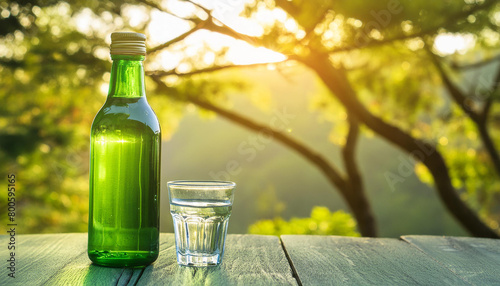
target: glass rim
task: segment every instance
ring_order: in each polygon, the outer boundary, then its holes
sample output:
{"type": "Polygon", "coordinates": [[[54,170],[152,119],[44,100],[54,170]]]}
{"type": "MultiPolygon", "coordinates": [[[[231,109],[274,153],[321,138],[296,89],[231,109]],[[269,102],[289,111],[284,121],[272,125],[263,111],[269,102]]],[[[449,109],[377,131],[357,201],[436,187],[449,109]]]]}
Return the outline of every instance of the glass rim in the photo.
{"type": "Polygon", "coordinates": [[[172,186],[181,188],[190,189],[199,189],[197,190],[205,189],[209,190],[220,189],[227,189],[236,187],[236,183],[229,181],[207,180],[175,180],[167,182],[168,187],[172,186]]]}

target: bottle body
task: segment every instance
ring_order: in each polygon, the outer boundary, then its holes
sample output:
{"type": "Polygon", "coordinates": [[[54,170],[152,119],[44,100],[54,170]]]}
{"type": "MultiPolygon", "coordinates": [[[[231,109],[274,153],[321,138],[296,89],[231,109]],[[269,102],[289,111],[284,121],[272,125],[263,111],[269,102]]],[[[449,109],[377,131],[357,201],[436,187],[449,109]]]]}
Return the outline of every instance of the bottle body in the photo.
{"type": "MultiPolygon", "coordinates": [[[[90,191],[88,253],[89,257],[95,264],[114,267],[146,266],[156,260],[159,250],[159,207],[161,136],[160,126],[156,116],[146,100],[142,86],[138,91],[137,82],[133,92],[121,89],[110,86],[110,93],[106,102],[96,116],[91,128],[90,191]]],[[[113,62],[112,81],[118,81],[110,85],[130,84],[130,71],[138,68],[136,62],[113,62]],[[115,64],[122,67],[115,70],[115,64]],[[116,73],[122,73],[122,77],[116,73]]],[[[140,68],[143,74],[141,61],[140,68]]]]}

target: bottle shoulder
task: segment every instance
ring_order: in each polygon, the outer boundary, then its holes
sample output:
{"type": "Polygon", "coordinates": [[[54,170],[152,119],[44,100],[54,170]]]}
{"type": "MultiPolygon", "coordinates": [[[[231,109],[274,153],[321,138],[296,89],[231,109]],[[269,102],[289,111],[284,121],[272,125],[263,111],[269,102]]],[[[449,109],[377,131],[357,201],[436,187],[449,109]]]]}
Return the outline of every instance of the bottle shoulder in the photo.
{"type": "Polygon", "coordinates": [[[155,133],[160,133],[160,127],[157,116],[149,105],[145,97],[137,98],[121,98],[117,97],[108,99],[106,101],[95,117],[92,126],[92,132],[104,129],[109,130],[115,130],[134,129],[135,132],[139,129],[155,133]]]}

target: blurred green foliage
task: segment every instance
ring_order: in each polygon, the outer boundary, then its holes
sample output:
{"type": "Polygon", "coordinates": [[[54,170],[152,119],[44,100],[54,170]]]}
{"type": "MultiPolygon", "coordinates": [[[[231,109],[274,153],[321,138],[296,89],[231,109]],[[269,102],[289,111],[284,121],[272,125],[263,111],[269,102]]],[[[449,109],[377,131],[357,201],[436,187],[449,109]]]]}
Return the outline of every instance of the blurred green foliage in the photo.
{"type": "MultiPolygon", "coordinates": [[[[80,34],[60,24],[70,19],[69,13],[58,14],[56,9],[50,7],[38,10],[27,6],[16,6],[19,17],[32,15],[35,10],[39,17],[28,18],[31,28],[27,27],[23,34],[18,30],[1,38],[1,44],[11,57],[4,57],[4,65],[0,66],[0,76],[2,83],[0,90],[0,139],[0,170],[1,174],[14,173],[17,178],[17,217],[22,217],[23,225],[21,232],[51,232],[86,231],[88,205],[88,181],[87,177],[88,159],[88,130],[93,118],[93,113],[97,110],[104,99],[98,89],[101,75],[109,68],[109,63],[96,58],[84,50],[103,43],[99,39],[84,41],[80,34]],[[60,33],[57,37],[50,31],[53,26],[61,26],[60,33]],[[68,47],[77,43],[79,49],[68,51],[68,47]],[[45,24],[38,22],[45,18],[51,20],[45,24]]],[[[5,200],[6,192],[0,192],[0,199],[5,200]]],[[[2,211],[1,216],[7,215],[2,211]]]]}
{"type": "Polygon", "coordinates": [[[294,217],[287,221],[279,217],[272,219],[260,220],[256,222],[249,227],[248,232],[252,234],[272,235],[295,234],[322,235],[361,236],[356,230],[356,222],[351,215],[340,210],[335,212],[330,212],[328,208],[317,206],[312,209],[310,218],[298,218],[294,217]]]}
{"type": "MultiPolygon", "coordinates": [[[[87,232],[88,208],[88,167],[90,126],[95,115],[106,99],[107,85],[111,68],[107,39],[113,30],[138,30],[127,23],[132,19],[121,16],[123,1],[83,1],[72,3],[61,1],[14,1],[0,3],[0,79],[0,174],[16,173],[17,205],[17,216],[22,218],[22,233],[87,232]],[[79,24],[75,19],[83,14],[100,23],[84,22],[79,24]]],[[[231,105],[226,96],[229,90],[250,91],[249,83],[235,77],[230,80],[226,77],[209,77],[201,75],[190,78],[176,79],[173,87],[167,91],[157,90],[154,82],[146,77],[147,98],[161,122],[163,140],[169,139],[177,127],[185,109],[185,96],[203,96],[205,100],[216,101],[222,106],[231,105]]],[[[211,118],[215,116],[212,112],[200,110],[200,116],[211,118]]],[[[0,192],[0,201],[6,201],[8,192],[0,192]]],[[[5,222],[8,212],[0,212],[0,219],[5,222]]],[[[5,230],[6,224],[0,224],[0,233],[5,230]]]]}
{"type": "MultiPolygon", "coordinates": [[[[88,160],[90,128],[93,118],[106,99],[102,89],[111,68],[109,56],[102,58],[95,55],[108,47],[103,38],[84,35],[76,30],[71,18],[79,10],[78,6],[71,7],[68,3],[56,1],[23,1],[0,4],[3,13],[0,22],[12,22],[11,28],[2,31],[4,36],[0,38],[0,45],[3,52],[0,62],[0,158],[0,174],[16,174],[17,219],[22,219],[21,233],[83,232],[87,230],[88,210],[88,160]]],[[[167,135],[171,134],[181,113],[180,104],[172,103],[165,97],[152,99],[156,110],[160,112],[159,118],[168,116],[171,120],[163,126],[167,135]]],[[[6,201],[7,192],[0,192],[0,201],[6,201]]],[[[8,213],[1,211],[0,218],[4,221],[8,213]]],[[[2,223],[0,232],[6,227],[2,223]]]]}
{"type": "MultiPolygon", "coordinates": [[[[0,167],[0,174],[16,173],[18,180],[18,210],[23,219],[22,233],[86,231],[88,200],[88,141],[91,122],[103,102],[110,66],[106,37],[115,29],[145,31],[148,27],[147,22],[131,25],[131,18],[122,15],[125,8],[141,9],[145,6],[135,1],[9,1],[0,3],[0,167]],[[83,13],[92,19],[81,27],[74,19],[83,13]]],[[[436,144],[445,157],[455,186],[466,200],[496,229],[500,220],[500,187],[498,178],[471,122],[443,93],[442,81],[433,68],[424,49],[423,39],[415,38],[382,46],[331,54],[332,61],[350,70],[349,77],[365,105],[375,114],[417,136],[436,144]]],[[[381,29],[367,30],[365,24],[374,21],[373,12],[385,11],[389,1],[311,1],[297,0],[292,2],[300,7],[293,19],[301,30],[315,29],[311,32],[318,36],[302,40],[298,32],[288,31],[284,22],[279,21],[263,24],[263,41],[275,50],[288,55],[306,52],[301,43],[328,50],[356,45],[362,39],[383,39],[407,33],[415,33],[441,25],[437,33],[457,33],[473,35],[474,45],[465,53],[457,52],[444,58],[448,62],[469,63],[495,55],[500,45],[500,9],[498,4],[464,19],[459,19],[451,25],[444,15],[451,15],[470,9],[477,1],[423,1],[401,0],[402,12],[392,15],[391,21],[381,29]]],[[[148,98],[161,121],[163,134],[166,140],[173,134],[184,112],[184,95],[199,96],[225,107],[233,106],[227,96],[228,91],[255,89],[256,83],[215,74],[189,78],[169,77],[169,91],[157,91],[151,79],[146,82],[148,98]]],[[[279,219],[260,221],[251,227],[250,232],[272,234],[297,232],[348,235],[355,235],[352,218],[341,212],[330,213],[326,208],[314,208],[310,218],[286,221],[279,219]]],[[[342,146],[347,128],[345,111],[321,84],[310,103],[310,111],[319,113],[320,120],[327,121],[333,127],[328,139],[333,143],[342,146]]],[[[488,96],[498,95],[498,90],[488,90],[497,66],[490,65],[485,68],[468,72],[449,71],[455,81],[465,90],[475,90],[488,96]]],[[[257,199],[260,218],[277,217],[284,208],[276,199],[273,189],[261,193],[257,199]]],[[[500,109],[497,103],[491,110],[491,133],[496,142],[500,142],[500,109]]],[[[243,12],[247,15],[276,8],[273,1],[258,1],[243,12]]],[[[269,99],[256,89],[249,98],[253,104],[265,110],[269,99]]],[[[203,68],[204,49],[192,58],[184,57],[183,62],[195,68],[203,68]]],[[[431,177],[420,163],[414,168],[422,181],[432,184],[431,177]]],[[[217,54],[213,64],[227,64],[217,54]]],[[[6,193],[0,191],[0,201],[5,201],[6,193]]],[[[213,113],[201,112],[206,117],[213,117],[213,113]]],[[[1,211],[0,218],[5,219],[6,213],[1,211]]],[[[373,135],[367,130],[363,130],[365,135],[373,135]]],[[[432,42],[435,34],[426,39],[432,42]]]]}
{"type": "MultiPolygon", "coordinates": [[[[500,175],[496,173],[490,158],[479,137],[478,131],[472,122],[450,98],[424,47],[428,47],[439,55],[450,77],[474,104],[474,108],[483,107],[486,98],[493,97],[493,105],[489,117],[489,131],[496,144],[496,149],[500,150],[500,109],[498,98],[500,87],[494,83],[499,68],[498,61],[493,61],[481,67],[461,70],[450,66],[463,65],[497,57],[500,51],[500,23],[497,19],[500,12],[500,5],[494,1],[480,1],[491,3],[488,9],[481,10],[470,16],[451,17],[469,11],[478,1],[391,1],[400,4],[403,9],[400,13],[391,15],[387,26],[380,30],[370,32],[367,23],[382,25],[373,14],[386,12],[389,1],[355,1],[331,2],[332,10],[339,13],[328,12],[320,26],[314,31],[323,36],[311,44],[322,50],[335,50],[379,39],[388,39],[440,27],[436,32],[424,37],[419,37],[347,52],[336,52],[331,55],[332,61],[349,70],[348,76],[363,103],[372,113],[415,136],[436,145],[445,158],[453,184],[462,198],[476,210],[491,228],[499,230],[500,214],[500,175]],[[466,51],[459,51],[449,54],[443,54],[432,44],[436,37],[452,33],[469,37],[473,39],[466,51]]],[[[345,111],[332,96],[328,89],[319,83],[319,91],[311,101],[311,110],[321,111],[320,120],[330,122],[332,126],[329,139],[333,144],[343,145],[348,128],[345,111]]],[[[318,1],[292,1],[309,8],[299,10],[296,19],[305,21],[304,26],[313,21],[306,18],[307,11],[320,11],[318,1]]],[[[415,166],[415,172],[423,182],[433,185],[432,177],[424,165],[409,158],[408,162],[415,166]]],[[[364,135],[374,136],[373,132],[363,128],[364,135]]],[[[448,46],[454,47],[451,41],[448,46]]]]}
{"type": "Polygon", "coordinates": [[[256,208],[257,215],[261,218],[271,218],[278,217],[285,210],[286,206],[284,202],[280,201],[276,193],[275,187],[271,185],[264,189],[263,189],[257,193],[257,199],[255,200],[256,208]]]}

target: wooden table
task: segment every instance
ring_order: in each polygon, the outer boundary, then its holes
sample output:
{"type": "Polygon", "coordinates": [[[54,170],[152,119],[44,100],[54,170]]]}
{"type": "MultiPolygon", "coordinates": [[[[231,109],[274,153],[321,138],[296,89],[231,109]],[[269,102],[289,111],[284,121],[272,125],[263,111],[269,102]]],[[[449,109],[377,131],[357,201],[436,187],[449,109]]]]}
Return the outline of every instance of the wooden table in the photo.
{"type": "Polygon", "coordinates": [[[16,235],[16,260],[15,279],[8,277],[7,260],[11,256],[7,248],[10,237],[5,235],[0,236],[0,276],[0,285],[298,285],[500,285],[500,240],[474,238],[423,236],[404,236],[400,239],[378,238],[357,238],[333,236],[312,236],[284,235],[280,237],[253,235],[228,235],[224,260],[220,267],[202,268],[181,267],[176,264],[174,235],[165,233],[161,235],[160,256],[155,263],[143,269],[109,268],[92,265],[86,254],[87,234],[56,234],[16,235]]]}

